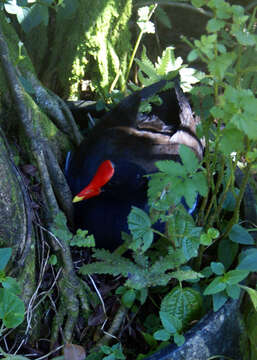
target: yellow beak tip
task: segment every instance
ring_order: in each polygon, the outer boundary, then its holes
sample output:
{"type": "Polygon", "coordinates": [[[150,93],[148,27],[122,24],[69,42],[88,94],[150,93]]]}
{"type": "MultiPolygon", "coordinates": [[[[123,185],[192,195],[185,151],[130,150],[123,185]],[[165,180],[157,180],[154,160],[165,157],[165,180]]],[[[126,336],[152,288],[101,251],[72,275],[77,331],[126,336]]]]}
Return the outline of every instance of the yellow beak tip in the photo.
{"type": "Polygon", "coordinates": [[[72,201],[74,203],[78,202],[83,200],[83,197],[75,196],[72,201]]]}

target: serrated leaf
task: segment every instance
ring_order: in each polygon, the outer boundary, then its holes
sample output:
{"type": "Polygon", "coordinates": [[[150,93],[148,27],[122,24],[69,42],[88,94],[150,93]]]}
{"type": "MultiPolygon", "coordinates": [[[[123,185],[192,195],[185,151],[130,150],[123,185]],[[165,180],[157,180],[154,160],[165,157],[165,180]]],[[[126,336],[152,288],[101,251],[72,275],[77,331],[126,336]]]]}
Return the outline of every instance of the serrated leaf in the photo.
{"type": "Polygon", "coordinates": [[[233,63],[236,57],[236,56],[234,52],[230,52],[230,53],[221,54],[214,59],[209,61],[208,66],[210,72],[216,77],[221,80],[223,79],[229,66],[233,63]]]}
{"type": "Polygon", "coordinates": [[[169,72],[170,68],[170,65],[172,61],[172,55],[173,47],[167,47],[163,52],[161,57],[162,58],[158,57],[156,65],[155,64],[158,75],[165,75],[169,72]]]}
{"type": "Polygon", "coordinates": [[[172,160],[165,160],[161,161],[157,161],[156,164],[157,168],[164,173],[173,176],[186,176],[187,173],[186,172],[185,168],[179,163],[172,160]]]}
{"type": "Polygon", "coordinates": [[[253,239],[247,230],[238,224],[234,224],[228,236],[230,240],[236,243],[248,245],[252,245],[254,244],[254,240],[253,239]]]}
{"type": "Polygon", "coordinates": [[[221,137],[219,145],[220,150],[226,155],[228,155],[232,153],[233,152],[242,152],[244,149],[244,134],[236,128],[227,127],[222,131],[221,132],[221,137]]]}
{"type": "MultiPolygon", "coordinates": [[[[135,250],[140,248],[143,252],[147,250],[151,245],[153,240],[153,232],[151,228],[151,221],[147,213],[145,212],[141,209],[133,206],[131,211],[128,217],[128,226],[134,240],[142,240],[136,248],[133,248],[135,250]]],[[[133,247],[133,242],[129,245],[133,247]]]]}
{"type": "Polygon", "coordinates": [[[194,152],[187,146],[182,144],[179,148],[179,153],[183,163],[188,173],[191,173],[195,171],[199,168],[199,162],[194,152]]]}
{"type": "MultiPolygon", "coordinates": [[[[191,288],[182,288],[179,286],[177,286],[169,293],[163,298],[161,305],[160,313],[168,314],[168,318],[172,320],[174,317],[179,320],[180,320],[184,327],[190,322],[198,318],[200,314],[202,305],[202,298],[199,292],[196,291],[191,288]]],[[[178,333],[182,328],[178,326],[174,326],[178,333]]],[[[164,320],[161,318],[162,322],[164,320]]],[[[164,323],[163,322],[164,327],[165,327],[164,323]]]]}

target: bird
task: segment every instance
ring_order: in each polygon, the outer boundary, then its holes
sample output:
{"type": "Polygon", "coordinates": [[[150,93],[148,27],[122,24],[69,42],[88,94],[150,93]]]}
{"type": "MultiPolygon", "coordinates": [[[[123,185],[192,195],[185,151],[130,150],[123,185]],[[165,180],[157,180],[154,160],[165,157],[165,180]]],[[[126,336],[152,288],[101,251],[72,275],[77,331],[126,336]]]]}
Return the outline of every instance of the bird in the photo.
{"type": "Polygon", "coordinates": [[[68,156],[65,167],[65,174],[73,196],[75,228],[85,229],[94,236],[97,248],[103,248],[112,251],[122,243],[121,232],[128,232],[127,217],[133,205],[145,211],[148,211],[147,194],[148,175],[157,171],[155,162],[161,160],[169,160],[180,161],[179,152],[179,145],[183,144],[189,146],[201,161],[203,154],[203,145],[196,135],[196,126],[199,121],[194,115],[190,105],[182,90],[178,81],[174,81],[174,87],[163,91],[160,96],[163,101],[161,106],[153,105],[151,113],[144,116],[138,112],[142,100],[147,99],[164,88],[167,84],[167,80],[163,79],[129,95],[104,115],[78,147],[68,156]]]}

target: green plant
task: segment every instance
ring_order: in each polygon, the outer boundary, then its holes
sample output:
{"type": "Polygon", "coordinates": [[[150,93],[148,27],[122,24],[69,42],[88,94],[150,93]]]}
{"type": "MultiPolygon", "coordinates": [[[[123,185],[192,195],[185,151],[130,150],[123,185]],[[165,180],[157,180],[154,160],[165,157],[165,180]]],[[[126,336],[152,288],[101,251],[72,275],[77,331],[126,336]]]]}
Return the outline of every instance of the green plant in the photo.
{"type": "MultiPolygon", "coordinates": [[[[256,113],[257,101],[254,95],[256,88],[256,53],[257,39],[253,32],[256,8],[251,17],[244,14],[244,9],[240,6],[231,5],[223,0],[196,0],[191,3],[198,7],[205,5],[213,12],[213,16],[207,23],[207,33],[193,43],[184,39],[192,48],[187,60],[193,61],[199,58],[206,64],[207,71],[192,91],[196,111],[203,121],[198,129],[199,136],[205,138],[206,148],[204,159],[201,165],[192,152],[186,147],[180,146],[181,165],[172,161],[158,162],[156,165],[160,172],[150,175],[148,194],[150,210],[150,215],[134,207],[127,219],[131,236],[124,236],[125,244],[112,254],[107,251],[94,249],[93,257],[98,261],[81,267],[81,274],[99,273],[125,276],[124,286],[117,291],[126,307],[132,308],[139,299],[140,307],[147,301],[147,297],[156,286],[166,289],[165,294],[161,302],[159,315],[163,328],[158,328],[153,331],[151,341],[156,340],[167,341],[172,335],[176,344],[181,345],[184,340],[182,333],[191,321],[201,317],[203,296],[211,296],[214,310],[218,310],[228,298],[239,299],[241,289],[247,290],[256,311],[257,290],[240,284],[250,273],[257,270],[257,250],[249,231],[242,227],[240,208],[250,173],[251,168],[255,165],[257,136],[256,130],[257,118],[256,113]],[[189,208],[193,206],[199,193],[203,199],[195,220],[191,217],[179,203],[183,195],[189,208]],[[202,259],[205,252],[208,252],[213,260],[209,266],[203,268],[202,259]],[[166,223],[163,233],[153,229],[152,225],[158,221],[166,223]],[[242,184],[236,184],[236,172],[239,165],[243,176],[242,184]],[[173,278],[179,284],[169,292],[168,285],[173,278]],[[122,255],[127,248],[133,251],[130,259],[122,255]],[[155,232],[161,238],[153,243],[155,232]],[[193,283],[193,288],[188,287],[188,283],[193,283]],[[144,297],[140,304],[142,290],[144,297]],[[217,255],[214,250],[217,243],[217,255]],[[236,267],[231,269],[233,262],[236,267]]],[[[144,49],[140,60],[136,59],[139,69],[138,78],[145,85],[158,80],[164,76],[173,77],[183,68],[182,64],[174,59],[173,48],[167,48],[155,67],[149,60],[144,49]]]]}

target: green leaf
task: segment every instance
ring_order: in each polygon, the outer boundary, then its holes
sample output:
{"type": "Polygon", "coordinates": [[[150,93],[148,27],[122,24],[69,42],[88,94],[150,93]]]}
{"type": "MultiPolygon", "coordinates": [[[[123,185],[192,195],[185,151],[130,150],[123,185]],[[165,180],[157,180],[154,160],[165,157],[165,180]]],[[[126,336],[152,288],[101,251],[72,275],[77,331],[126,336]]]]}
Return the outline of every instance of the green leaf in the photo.
{"type": "Polygon", "coordinates": [[[249,275],[249,271],[247,270],[241,270],[235,269],[237,270],[232,270],[228,272],[224,275],[224,281],[227,283],[225,284],[232,285],[237,284],[243,280],[249,275]]]}
{"type": "Polygon", "coordinates": [[[223,263],[226,269],[227,269],[231,266],[235,259],[237,255],[238,251],[239,245],[236,243],[231,242],[228,238],[226,238],[219,241],[218,248],[218,260],[223,263]]]}
{"type": "MultiPolygon", "coordinates": [[[[231,121],[237,128],[245,133],[249,138],[253,140],[257,140],[256,123],[256,114],[253,118],[251,115],[252,114],[246,114],[242,113],[240,114],[236,114],[232,117],[231,121]],[[248,116],[250,115],[251,117],[248,116]]],[[[257,105],[257,100],[256,102],[256,107],[257,105]]]]}
{"type": "MultiPolygon", "coordinates": [[[[201,312],[202,304],[202,298],[199,292],[198,292],[193,289],[188,287],[184,288],[177,286],[169,293],[163,298],[161,305],[161,313],[165,313],[167,318],[172,322],[174,317],[180,321],[183,326],[185,326],[193,320],[198,319],[201,312]]],[[[173,324],[178,333],[182,328],[181,326],[176,326],[173,324]]],[[[163,322],[163,318],[161,317],[162,322],[164,327],[166,328],[163,322]]]]}
{"type": "Polygon", "coordinates": [[[199,55],[198,51],[195,49],[194,49],[190,51],[187,57],[187,61],[190,62],[192,62],[196,60],[197,58],[198,60],[199,55]]]}
{"type": "Polygon", "coordinates": [[[167,332],[170,334],[174,334],[178,331],[182,330],[182,321],[169,312],[161,311],[160,312],[160,317],[162,324],[167,332]]]}
{"type": "Polygon", "coordinates": [[[228,236],[230,240],[236,243],[248,245],[252,245],[254,244],[254,240],[253,239],[246,229],[239,225],[240,224],[234,224],[228,236]]]}
{"type": "Polygon", "coordinates": [[[8,328],[13,328],[17,326],[23,322],[25,311],[24,303],[19,299],[20,298],[8,290],[6,289],[2,289],[1,287],[0,292],[0,317],[3,321],[3,324],[8,328]]]}
{"type": "Polygon", "coordinates": [[[213,302],[213,309],[215,312],[219,310],[225,303],[228,299],[228,296],[223,292],[218,292],[220,293],[213,294],[212,298],[213,302]]]}
{"type": "Polygon", "coordinates": [[[57,262],[57,256],[55,255],[51,255],[48,262],[49,262],[49,264],[53,265],[53,266],[57,264],[58,260],[57,262]]]}
{"type": "Polygon", "coordinates": [[[215,273],[216,275],[220,275],[224,274],[225,269],[223,264],[218,262],[211,262],[211,268],[214,274],[215,273]]]}
{"type": "Polygon", "coordinates": [[[249,295],[251,299],[256,312],[257,312],[257,292],[256,290],[246,286],[240,285],[240,287],[246,291],[249,295]]]}
{"type": "Polygon", "coordinates": [[[207,26],[207,31],[210,32],[216,32],[220,30],[225,27],[226,23],[225,21],[214,18],[212,18],[212,19],[208,21],[207,26]]]}
{"type": "Polygon", "coordinates": [[[138,208],[133,206],[131,211],[128,217],[128,226],[134,240],[140,240],[140,243],[138,243],[134,247],[132,242],[132,245],[131,243],[133,250],[141,249],[144,253],[151,245],[153,240],[153,232],[151,228],[151,221],[147,213],[142,210],[138,208]]]}
{"type": "Polygon", "coordinates": [[[12,248],[0,248],[0,271],[4,270],[11,257],[12,252],[12,248]]]}
{"type": "Polygon", "coordinates": [[[226,291],[229,297],[231,297],[233,299],[239,299],[240,293],[240,286],[237,284],[233,285],[227,286],[226,291]]]}
{"type": "Polygon", "coordinates": [[[2,282],[2,286],[6,289],[10,291],[12,293],[17,295],[21,293],[21,289],[20,286],[15,278],[10,277],[6,277],[4,281],[2,282]]]}
{"type": "Polygon", "coordinates": [[[177,346],[181,346],[183,345],[185,341],[185,337],[182,335],[178,333],[177,332],[174,336],[174,342],[175,342],[177,346]]]}
{"type": "Polygon", "coordinates": [[[121,300],[122,298],[122,302],[125,307],[130,308],[131,308],[134,303],[135,299],[136,299],[136,295],[135,290],[131,289],[128,290],[123,294],[121,300]]]}
{"type": "Polygon", "coordinates": [[[162,7],[158,6],[155,11],[155,14],[157,18],[166,28],[171,29],[172,27],[171,22],[169,16],[165,10],[162,7]]]}
{"type": "Polygon", "coordinates": [[[154,333],[154,337],[156,340],[163,341],[168,341],[170,339],[171,333],[172,332],[170,332],[165,329],[160,329],[162,330],[159,330],[154,333]]]}
{"type": "Polygon", "coordinates": [[[236,55],[234,52],[230,52],[230,53],[221,54],[212,60],[209,61],[208,66],[210,72],[216,77],[220,80],[222,80],[225,76],[228,68],[234,61],[236,57],[236,55]]]}
{"type": "Polygon", "coordinates": [[[36,4],[29,8],[26,8],[26,11],[22,13],[17,14],[17,19],[21,26],[23,30],[27,33],[28,33],[34,28],[41,24],[47,26],[48,24],[49,17],[48,10],[47,6],[45,6],[40,4],[36,4]]]}
{"type": "Polygon", "coordinates": [[[181,282],[184,281],[194,280],[205,277],[200,273],[196,272],[192,270],[179,270],[172,273],[172,278],[176,278],[177,280],[181,282]]]}
{"type": "Polygon", "coordinates": [[[191,149],[187,146],[182,144],[179,148],[179,154],[186,169],[188,173],[192,173],[196,171],[199,167],[199,161],[192,149],[191,149]]]}
{"type": "Polygon", "coordinates": [[[88,231],[86,230],[84,230],[78,229],[75,236],[74,235],[71,241],[70,240],[70,244],[71,246],[86,247],[95,247],[95,240],[93,235],[88,235],[88,231]]]}
{"type": "Polygon", "coordinates": [[[219,145],[220,150],[226,155],[228,155],[232,153],[233,152],[242,152],[244,149],[244,135],[241,131],[234,127],[228,126],[223,130],[221,132],[221,137],[219,145]]]}
{"type": "Polygon", "coordinates": [[[205,1],[203,0],[192,0],[193,7],[194,6],[198,8],[203,6],[204,4],[205,6],[205,1]]]}
{"type": "Polygon", "coordinates": [[[257,250],[256,248],[252,248],[241,252],[241,253],[239,256],[239,263],[237,267],[237,269],[241,270],[245,270],[252,271],[252,272],[257,271],[257,250]]]}
{"type": "Polygon", "coordinates": [[[236,30],[238,31],[233,31],[233,34],[237,39],[240,44],[244,46],[251,46],[256,45],[256,35],[254,35],[247,31],[243,30],[236,30]]]}
{"type": "Polygon", "coordinates": [[[220,277],[217,277],[208,285],[204,291],[203,295],[211,295],[216,294],[225,290],[226,286],[226,284],[224,282],[223,277],[219,276],[220,277]]]}

